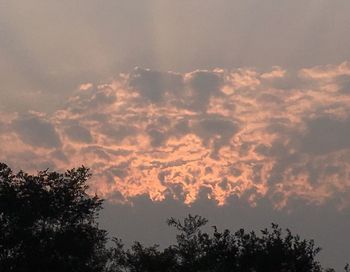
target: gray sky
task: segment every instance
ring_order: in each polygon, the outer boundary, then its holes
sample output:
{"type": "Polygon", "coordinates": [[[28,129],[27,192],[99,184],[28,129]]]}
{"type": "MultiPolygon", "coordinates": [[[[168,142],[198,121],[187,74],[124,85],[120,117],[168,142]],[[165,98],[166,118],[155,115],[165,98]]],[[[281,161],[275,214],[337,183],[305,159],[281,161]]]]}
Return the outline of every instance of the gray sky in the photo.
{"type": "Polygon", "coordinates": [[[283,1],[269,0],[176,0],[123,1],[115,0],[53,1],[43,0],[21,1],[0,1],[0,159],[14,167],[31,171],[48,167],[61,170],[83,164],[90,166],[94,174],[92,189],[109,200],[101,222],[112,232],[130,241],[138,239],[166,244],[170,236],[160,226],[168,216],[184,216],[187,212],[201,213],[222,227],[258,229],[273,221],[316,240],[324,249],[322,262],[340,268],[346,261],[350,222],[347,217],[350,205],[350,53],[350,2],[346,0],[287,0],[283,1]],[[148,226],[143,235],[139,226],[148,226]]]}
{"type": "Polygon", "coordinates": [[[20,108],[25,109],[32,107],[47,110],[53,109],[51,104],[59,104],[56,96],[65,95],[82,82],[103,80],[121,72],[128,72],[135,66],[165,71],[187,72],[205,68],[269,67],[276,65],[291,68],[343,62],[348,58],[350,43],[350,18],[348,14],[350,2],[346,0],[316,0],[300,1],[251,0],[245,1],[230,0],[172,1],[168,0],[130,1],[111,0],[97,1],[90,0],[80,1],[46,1],[42,0],[24,1],[0,1],[0,49],[1,93],[5,98],[0,102],[2,107],[14,109],[20,108]],[[19,102],[18,95],[27,100],[19,102]],[[41,99],[35,99],[39,91],[41,95],[41,99]]]}

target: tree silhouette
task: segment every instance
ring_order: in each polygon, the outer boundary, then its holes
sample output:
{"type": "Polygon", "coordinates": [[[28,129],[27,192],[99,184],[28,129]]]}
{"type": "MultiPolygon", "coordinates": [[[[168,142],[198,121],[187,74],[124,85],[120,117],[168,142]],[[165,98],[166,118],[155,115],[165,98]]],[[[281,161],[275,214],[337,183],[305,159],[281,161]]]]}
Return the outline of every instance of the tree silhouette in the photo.
{"type": "Polygon", "coordinates": [[[301,239],[298,235],[294,235],[287,229],[284,233],[278,225],[272,223],[271,228],[262,230],[259,236],[254,232],[247,233],[245,230],[241,229],[233,233],[228,230],[221,232],[214,226],[212,235],[200,229],[208,222],[204,217],[188,215],[183,221],[171,218],[167,222],[169,226],[175,227],[178,231],[176,238],[176,243],[161,251],[157,245],[149,247],[145,247],[138,243],[135,243],[131,250],[128,250],[123,261],[123,269],[118,271],[147,272],[155,271],[194,272],[319,272],[326,271],[330,272],[335,270],[329,269],[323,269],[315,259],[321,248],[316,247],[313,240],[309,240],[301,239]]]}
{"type": "Polygon", "coordinates": [[[70,170],[63,174],[55,172],[42,171],[35,175],[30,175],[21,171],[15,175],[6,164],[0,164],[0,271],[32,272],[30,271],[102,271],[106,263],[106,253],[105,244],[107,240],[106,231],[99,229],[96,222],[96,218],[103,202],[96,196],[92,197],[86,193],[88,187],[85,183],[90,176],[89,170],[83,167],[70,170]]]}

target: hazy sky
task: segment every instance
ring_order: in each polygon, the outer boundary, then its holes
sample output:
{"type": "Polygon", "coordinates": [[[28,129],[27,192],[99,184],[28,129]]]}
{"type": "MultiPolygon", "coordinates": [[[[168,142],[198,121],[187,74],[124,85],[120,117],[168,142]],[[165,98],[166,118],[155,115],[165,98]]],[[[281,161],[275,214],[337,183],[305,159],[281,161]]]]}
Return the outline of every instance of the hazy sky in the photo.
{"type": "Polygon", "coordinates": [[[337,267],[345,265],[349,245],[350,211],[350,1],[346,0],[263,0],[176,0],[122,1],[116,0],[0,1],[0,160],[14,167],[31,171],[48,167],[60,170],[84,164],[93,170],[92,190],[109,200],[101,220],[111,233],[122,236],[126,241],[139,240],[167,243],[170,236],[165,233],[165,218],[171,216],[182,216],[190,212],[203,214],[221,227],[263,228],[273,221],[316,240],[323,248],[322,262],[337,267]]]}

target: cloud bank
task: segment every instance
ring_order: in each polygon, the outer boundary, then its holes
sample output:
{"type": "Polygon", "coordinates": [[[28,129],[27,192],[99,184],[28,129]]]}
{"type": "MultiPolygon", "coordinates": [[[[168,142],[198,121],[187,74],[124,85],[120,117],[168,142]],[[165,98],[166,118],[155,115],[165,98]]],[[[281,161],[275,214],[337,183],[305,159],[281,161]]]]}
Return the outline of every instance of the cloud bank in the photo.
{"type": "Polygon", "coordinates": [[[191,205],[202,195],[214,200],[220,205],[224,205],[230,197],[237,196],[254,205],[262,198],[268,199],[277,208],[281,208],[298,199],[318,205],[334,200],[341,209],[350,205],[350,62],[345,62],[338,65],[320,66],[293,71],[287,71],[280,67],[274,67],[269,71],[259,71],[253,68],[202,70],[185,73],[162,72],[136,67],[131,73],[121,74],[105,84],[95,85],[85,82],[72,95],[63,107],[50,115],[38,112],[18,113],[2,113],[0,117],[0,159],[12,165],[31,170],[40,168],[64,169],[84,164],[93,170],[92,190],[114,202],[131,203],[133,198],[145,195],[156,202],[171,198],[191,205]]]}

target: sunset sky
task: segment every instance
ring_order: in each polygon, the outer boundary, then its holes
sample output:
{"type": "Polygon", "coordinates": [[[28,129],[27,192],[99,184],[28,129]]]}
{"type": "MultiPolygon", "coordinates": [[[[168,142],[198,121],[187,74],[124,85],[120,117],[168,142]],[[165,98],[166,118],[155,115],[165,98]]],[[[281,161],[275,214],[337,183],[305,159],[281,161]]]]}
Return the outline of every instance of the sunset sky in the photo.
{"type": "Polygon", "coordinates": [[[307,238],[314,238],[323,249],[319,259],[327,266],[343,267],[350,256],[350,0],[157,0],[51,1],[45,0],[19,1],[0,1],[0,160],[14,168],[33,172],[47,168],[60,171],[84,165],[92,169],[91,190],[107,200],[101,221],[111,234],[123,238],[127,244],[135,240],[166,245],[174,237],[164,223],[169,216],[183,217],[188,213],[202,214],[220,228],[260,229],[274,222],[289,228],[307,238]]]}

